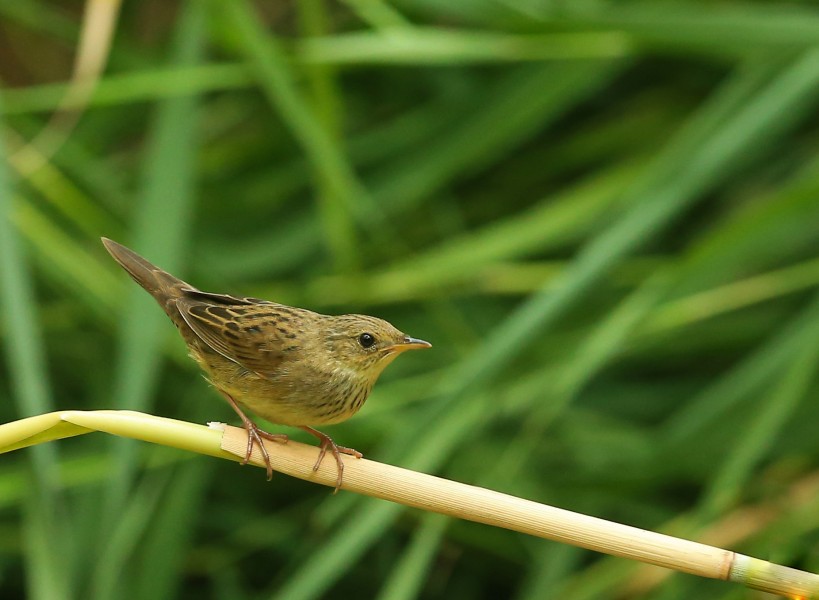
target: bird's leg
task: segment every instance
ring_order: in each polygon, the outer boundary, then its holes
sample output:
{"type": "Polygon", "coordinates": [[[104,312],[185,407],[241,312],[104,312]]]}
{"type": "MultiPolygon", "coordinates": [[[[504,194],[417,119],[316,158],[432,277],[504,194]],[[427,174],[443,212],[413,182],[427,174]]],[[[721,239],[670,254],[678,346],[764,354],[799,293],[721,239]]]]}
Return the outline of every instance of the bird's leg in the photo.
{"type": "Polygon", "coordinates": [[[360,458],[364,455],[353,449],[337,445],[329,436],[319,431],[308,426],[300,426],[300,428],[314,436],[320,440],[320,450],[318,458],[313,467],[313,471],[317,471],[329,447],[337,463],[337,478],[333,494],[337,493],[342,483],[344,464],[339,454],[345,454],[360,458]]]}
{"type": "Polygon", "coordinates": [[[258,445],[265,461],[267,473],[267,480],[271,481],[273,471],[268,452],[261,438],[285,443],[289,440],[287,434],[273,434],[266,432],[258,427],[254,422],[247,417],[232,397],[228,393],[220,391],[237,414],[239,415],[248,434],[248,440],[245,458],[241,464],[246,465],[250,459],[254,442],[258,445]]]}

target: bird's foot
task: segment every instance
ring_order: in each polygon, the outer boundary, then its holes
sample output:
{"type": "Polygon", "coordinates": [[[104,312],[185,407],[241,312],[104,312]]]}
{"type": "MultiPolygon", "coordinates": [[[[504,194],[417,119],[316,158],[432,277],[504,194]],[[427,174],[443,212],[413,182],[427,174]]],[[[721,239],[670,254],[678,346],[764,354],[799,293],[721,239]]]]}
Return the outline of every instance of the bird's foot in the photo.
{"type": "Polygon", "coordinates": [[[343,454],[350,455],[360,459],[364,456],[356,450],[342,446],[337,445],[329,436],[317,430],[307,426],[301,426],[300,428],[314,436],[320,440],[320,450],[319,455],[313,467],[313,471],[317,471],[329,448],[336,460],[337,466],[337,479],[333,494],[337,493],[342,484],[344,465],[340,455],[343,454]]]}
{"type": "Polygon", "coordinates": [[[268,482],[272,479],[273,470],[268,452],[261,438],[282,443],[287,443],[289,439],[286,434],[272,434],[261,429],[254,423],[248,419],[244,424],[246,430],[248,434],[248,443],[244,460],[240,464],[247,465],[252,454],[253,444],[257,444],[263,457],[266,467],[268,482]]]}
{"type": "Polygon", "coordinates": [[[251,457],[254,443],[257,444],[263,457],[266,467],[268,482],[272,479],[273,470],[268,452],[261,438],[286,444],[289,438],[286,434],[272,434],[265,431],[260,428],[245,415],[233,398],[229,395],[223,392],[223,394],[235,411],[240,417],[247,432],[248,436],[248,440],[245,457],[241,464],[247,465],[251,457]]]}

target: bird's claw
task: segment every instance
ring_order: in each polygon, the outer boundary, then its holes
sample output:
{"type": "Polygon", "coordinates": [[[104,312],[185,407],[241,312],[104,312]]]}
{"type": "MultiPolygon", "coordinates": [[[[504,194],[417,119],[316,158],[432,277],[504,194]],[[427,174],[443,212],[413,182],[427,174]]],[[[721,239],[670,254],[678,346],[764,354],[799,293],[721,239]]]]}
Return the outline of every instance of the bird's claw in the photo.
{"type": "Polygon", "coordinates": [[[329,448],[335,459],[337,464],[337,478],[333,493],[336,494],[342,485],[344,465],[340,455],[344,454],[353,456],[359,459],[363,457],[361,453],[354,449],[338,445],[328,436],[310,427],[303,426],[302,429],[310,433],[319,439],[321,443],[318,457],[313,467],[313,472],[317,471],[329,448]]]}
{"type": "Polygon", "coordinates": [[[286,434],[271,434],[261,429],[251,422],[249,426],[246,422],[245,427],[248,434],[248,442],[245,457],[241,464],[246,465],[250,461],[254,442],[258,445],[266,466],[267,476],[269,482],[272,478],[273,470],[268,451],[263,443],[262,438],[281,443],[287,443],[289,439],[286,434]]]}
{"type": "Polygon", "coordinates": [[[258,445],[266,466],[267,476],[269,482],[272,478],[273,470],[268,452],[261,438],[286,444],[289,439],[286,434],[271,434],[261,429],[245,415],[233,398],[225,392],[220,390],[231,406],[240,417],[247,432],[248,438],[245,457],[241,464],[247,465],[251,457],[254,443],[258,445]]]}

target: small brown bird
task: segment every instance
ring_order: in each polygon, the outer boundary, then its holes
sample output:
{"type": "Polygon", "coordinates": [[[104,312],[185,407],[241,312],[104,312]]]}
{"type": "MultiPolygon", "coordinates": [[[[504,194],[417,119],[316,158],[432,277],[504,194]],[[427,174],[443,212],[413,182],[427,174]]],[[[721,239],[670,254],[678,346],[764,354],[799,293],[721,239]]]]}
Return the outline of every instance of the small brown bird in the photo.
{"type": "Polygon", "coordinates": [[[300,428],[320,439],[320,452],[313,469],[317,470],[328,449],[336,458],[338,471],[336,493],[342,484],[343,466],[340,454],[363,456],[355,450],[337,445],[331,438],[310,426],[339,423],[353,416],[362,406],[383,369],[404,351],[432,347],[428,342],[407,336],[385,321],[374,317],[354,314],[331,316],[258,299],[203,292],[153,265],[129,249],[107,238],[101,238],[106,249],[137,283],[152,295],[178,328],[193,357],[240,417],[249,436],[244,464],[248,463],[254,443],[258,444],[266,462],[268,481],[272,476],[270,458],[260,438],[286,442],[287,435],[266,433],[247,417],[243,407],[271,422],[300,428]]]}

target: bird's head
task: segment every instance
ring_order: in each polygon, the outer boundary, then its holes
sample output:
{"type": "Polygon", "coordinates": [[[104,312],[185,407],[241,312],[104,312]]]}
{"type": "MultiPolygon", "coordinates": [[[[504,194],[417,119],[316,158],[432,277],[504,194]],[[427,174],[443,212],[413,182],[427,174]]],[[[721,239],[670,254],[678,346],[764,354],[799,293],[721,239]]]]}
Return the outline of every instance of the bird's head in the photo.
{"type": "Polygon", "coordinates": [[[386,321],[371,316],[352,314],[328,317],[325,323],[324,339],[331,356],[344,368],[354,371],[374,382],[383,370],[397,356],[407,350],[430,348],[431,344],[425,341],[408,336],[386,321]]]}

